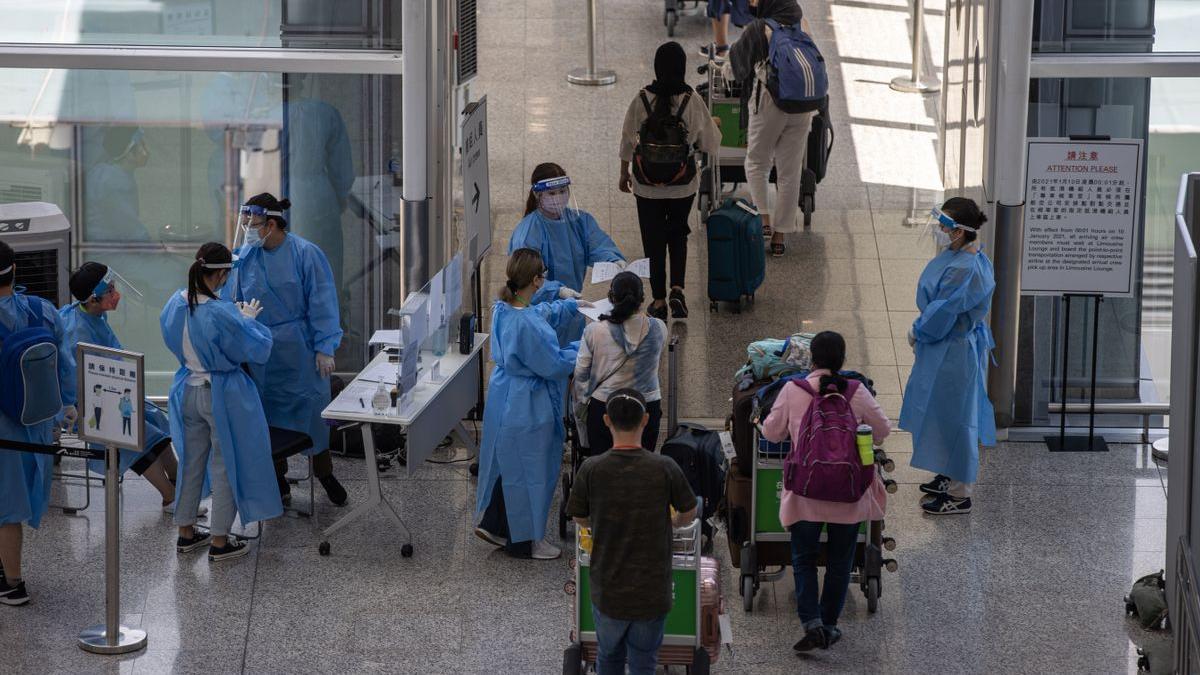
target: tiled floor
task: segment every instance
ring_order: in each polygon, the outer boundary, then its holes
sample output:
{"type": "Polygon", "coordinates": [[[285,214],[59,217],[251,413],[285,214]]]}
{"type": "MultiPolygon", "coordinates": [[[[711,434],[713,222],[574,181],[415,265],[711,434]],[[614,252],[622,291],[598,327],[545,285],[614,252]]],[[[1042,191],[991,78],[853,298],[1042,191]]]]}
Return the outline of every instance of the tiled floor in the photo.
{"type": "MultiPolygon", "coordinates": [[[[414,480],[386,473],[384,488],[415,532],[416,556],[404,560],[387,521],[378,515],[333,537],[333,555],[319,558],[312,523],[290,517],[271,523],[248,558],[211,568],[201,555],[176,556],[169,519],[158,512],[150,486],[134,478],[124,487],[123,619],[150,632],[149,649],[123,658],[85,655],[73,644],[76,631],[103,618],[103,505],[70,518],[54,510],[27,540],[27,573],[35,601],[23,609],[0,608],[0,669],[4,672],[246,672],[557,673],[569,632],[568,564],[510,560],[470,535],[474,486],[463,464],[424,466],[414,480]]],[[[847,636],[834,650],[799,659],[789,650],[798,635],[790,577],[762,587],[752,614],[743,613],[722,535],[716,544],[735,641],[713,670],[726,673],[867,672],[906,673],[1114,673],[1134,671],[1135,644],[1151,638],[1123,616],[1121,599],[1132,579],[1163,566],[1166,486],[1144,449],[1122,445],[1100,455],[1051,455],[1039,444],[1008,444],[984,454],[976,510],[971,516],[934,520],[917,513],[917,484],[926,477],[908,467],[910,440],[900,433],[889,442],[900,490],[892,497],[886,532],[898,540],[898,572],[884,575],[881,612],[869,616],[861,595],[852,590],[842,624],[847,636]]],[[[830,67],[837,143],[811,229],[790,239],[788,257],[769,261],[767,281],[748,312],[708,314],[703,299],[706,252],[702,226],[694,222],[687,280],[694,316],[671,327],[683,337],[680,406],[683,417],[720,420],[727,412],[731,377],[752,338],[831,328],[847,336],[851,365],[871,374],[887,412],[896,416],[912,358],[903,337],[913,315],[913,285],[929,250],[905,219],[937,198],[934,99],[892,93],[884,83],[907,70],[907,10],[903,0],[820,0],[803,4],[830,67]]],[[[641,256],[632,197],[617,192],[617,133],[626,104],[650,78],[653,49],[664,39],[659,4],[648,0],[601,0],[600,62],[620,72],[618,85],[596,89],[570,87],[563,78],[567,68],[584,63],[583,5],[552,0],[481,1],[481,73],[474,94],[488,94],[497,246],[485,268],[491,289],[501,284],[505,244],[520,214],[529,173],[539,161],[559,161],[573,177],[575,195],[629,254],[641,256]]],[[[678,38],[691,53],[706,39],[702,15],[682,16],[678,38]]],[[[356,501],[365,495],[362,462],[338,459],[338,471],[356,501]]],[[[940,54],[942,8],[926,4],[932,54],[940,54]]],[[[326,524],[340,512],[318,498],[319,517],[326,524]]]]}

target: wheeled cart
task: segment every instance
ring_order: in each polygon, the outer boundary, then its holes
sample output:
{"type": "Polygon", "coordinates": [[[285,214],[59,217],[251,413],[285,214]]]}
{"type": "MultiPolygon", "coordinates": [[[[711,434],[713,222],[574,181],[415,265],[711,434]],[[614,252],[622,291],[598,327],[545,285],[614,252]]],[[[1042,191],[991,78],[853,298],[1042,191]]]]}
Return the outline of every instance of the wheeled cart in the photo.
{"type": "MultiPolygon", "coordinates": [[[[683,665],[691,675],[707,675],[715,658],[705,646],[705,642],[719,647],[720,626],[719,589],[704,589],[705,579],[714,582],[719,578],[714,561],[701,555],[701,524],[698,518],[688,526],[674,531],[672,569],[673,593],[672,607],[666,619],[664,639],[658,655],[658,663],[666,666],[683,665]]],[[[576,528],[575,557],[572,561],[574,579],[566,583],[565,591],[574,598],[573,625],[570,644],[564,652],[563,675],[577,675],[596,662],[598,651],[590,588],[590,533],[582,528],[576,528]]]]}
{"type": "MultiPolygon", "coordinates": [[[[742,545],[739,586],[745,612],[752,612],[754,598],[762,582],[779,580],[789,567],[784,564],[769,570],[760,561],[757,553],[758,543],[771,542],[790,543],[790,534],[780,522],[779,509],[784,480],[783,476],[784,460],[790,450],[791,442],[772,443],[762,438],[756,425],[755,432],[755,451],[751,474],[751,498],[749,540],[742,545]]],[[[894,550],[897,542],[892,538],[882,536],[886,524],[882,520],[861,523],[851,579],[852,583],[858,583],[866,599],[869,612],[876,613],[882,590],[882,570],[894,571],[898,568],[895,560],[883,558],[883,550],[894,550]]],[[[883,477],[883,468],[893,466],[885,451],[877,448],[875,452],[877,470],[888,492],[896,492],[895,482],[883,477]]],[[[822,545],[827,540],[824,531],[821,536],[822,545]]],[[[824,550],[819,560],[824,561],[824,550]]]]}
{"type": "MultiPolygon", "coordinates": [[[[720,120],[721,142],[718,152],[702,155],[700,185],[697,198],[697,207],[703,222],[726,194],[726,186],[730,186],[729,194],[747,181],[744,165],[746,154],[748,130],[741,127],[742,105],[739,85],[724,78],[719,64],[711,60],[699,69],[707,78],[707,83],[700,85],[711,116],[720,120]]],[[[809,227],[815,207],[816,188],[819,178],[811,166],[812,162],[806,160],[802,173],[799,203],[805,227],[809,227]]],[[[826,103],[814,118],[814,124],[820,128],[817,134],[810,133],[807,153],[820,152],[824,158],[832,148],[832,130],[826,131],[826,123],[818,120],[821,114],[828,115],[826,103]],[[813,150],[813,141],[827,144],[823,150],[813,150]]],[[[768,183],[777,183],[776,173],[773,167],[768,177],[768,183]]],[[[764,210],[766,205],[755,205],[764,210]]]]}
{"type": "Polygon", "coordinates": [[[686,9],[694,10],[700,8],[701,0],[668,0],[664,0],[664,6],[663,23],[667,30],[668,37],[674,37],[676,26],[678,22],[680,12],[686,9]],[[691,1],[691,8],[685,7],[691,1]]]}

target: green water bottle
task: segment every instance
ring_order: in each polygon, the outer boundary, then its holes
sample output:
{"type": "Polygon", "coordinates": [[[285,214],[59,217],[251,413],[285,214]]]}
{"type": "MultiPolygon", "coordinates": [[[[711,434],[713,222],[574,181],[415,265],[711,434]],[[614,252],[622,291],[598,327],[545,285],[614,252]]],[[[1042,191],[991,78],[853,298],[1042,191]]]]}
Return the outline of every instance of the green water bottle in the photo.
{"type": "Polygon", "coordinates": [[[856,436],[856,443],[860,459],[864,466],[869,466],[874,464],[873,437],[872,428],[868,425],[863,424],[858,426],[856,436]]]}

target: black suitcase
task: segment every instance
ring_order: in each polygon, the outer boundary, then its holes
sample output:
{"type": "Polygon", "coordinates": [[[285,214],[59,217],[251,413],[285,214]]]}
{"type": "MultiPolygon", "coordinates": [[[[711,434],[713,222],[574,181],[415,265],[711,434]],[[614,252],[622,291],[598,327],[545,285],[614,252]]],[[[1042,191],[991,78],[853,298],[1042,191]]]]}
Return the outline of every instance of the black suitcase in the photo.
{"type": "Polygon", "coordinates": [[[834,144],[834,134],[830,118],[828,97],[826,97],[814,116],[812,122],[807,143],[806,166],[812,172],[815,183],[821,182],[827,173],[828,160],[834,144]]]}
{"type": "Polygon", "coordinates": [[[660,454],[670,457],[679,465],[696,495],[704,500],[702,517],[705,534],[711,535],[706,520],[716,512],[724,492],[726,472],[725,459],[719,434],[700,425],[680,423],[663,445],[660,454]]]}

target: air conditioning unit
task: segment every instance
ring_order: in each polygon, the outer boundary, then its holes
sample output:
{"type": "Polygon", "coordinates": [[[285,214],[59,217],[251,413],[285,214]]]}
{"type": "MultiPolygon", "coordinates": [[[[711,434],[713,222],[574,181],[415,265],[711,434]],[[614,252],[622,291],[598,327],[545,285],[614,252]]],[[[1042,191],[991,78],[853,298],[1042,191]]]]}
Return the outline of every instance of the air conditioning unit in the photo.
{"type": "Polygon", "coordinates": [[[69,222],[57,205],[44,202],[24,202],[18,203],[0,204],[0,238],[15,250],[15,284],[24,288],[26,293],[44,298],[58,307],[68,302],[69,250],[69,222]]]}

